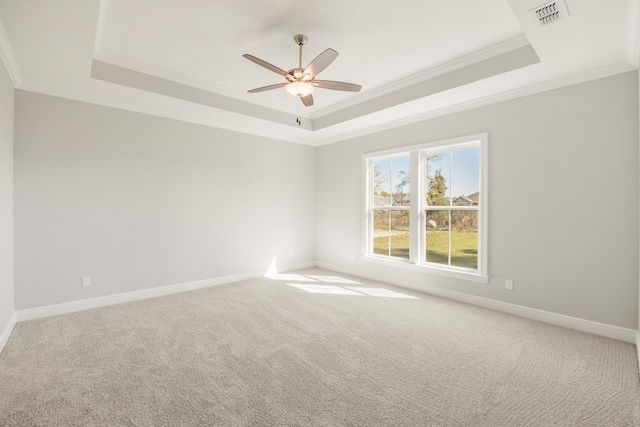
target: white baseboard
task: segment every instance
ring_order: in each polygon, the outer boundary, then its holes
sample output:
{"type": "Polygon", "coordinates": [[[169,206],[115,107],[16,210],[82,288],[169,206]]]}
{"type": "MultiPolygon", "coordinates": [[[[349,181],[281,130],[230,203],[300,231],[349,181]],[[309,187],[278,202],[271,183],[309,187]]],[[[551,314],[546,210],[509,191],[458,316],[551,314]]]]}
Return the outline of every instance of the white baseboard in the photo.
{"type": "Polygon", "coordinates": [[[17,317],[15,311],[10,318],[6,326],[0,335],[0,354],[1,354],[12,333],[17,321],[17,317]]]}
{"type": "Polygon", "coordinates": [[[640,373],[640,331],[636,331],[636,352],[638,360],[638,361],[639,375],[640,373]]]}
{"type": "MultiPolygon", "coordinates": [[[[184,283],[164,286],[142,290],[123,293],[88,299],[74,301],[58,304],[19,310],[15,314],[18,321],[23,321],[52,316],[123,303],[167,295],[246,280],[264,276],[265,271],[257,271],[230,275],[184,283]]],[[[284,272],[301,269],[308,268],[315,266],[315,262],[309,262],[280,268],[278,268],[278,272],[284,272]]]]}
{"type": "Polygon", "coordinates": [[[424,293],[481,307],[530,319],[544,322],[631,343],[636,343],[638,331],[626,328],[555,313],[519,305],[504,302],[426,285],[416,285],[388,276],[382,276],[378,274],[367,274],[361,270],[357,271],[337,265],[317,261],[316,266],[326,269],[362,277],[369,279],[383,282],[424,293]]]}
{"type": "MultiPolygon", "coordinates": [[[[640,333],[635,330],[555,313],[440,288],[423,285],[418,286],[389,276],[374,275],[323,262],[316,261],[303,263],[277,269],[279,273],[308,268],[316,266],[321,268],[358,276],[387,283],[420,292],[469,304],[518,316],[561,326],[632,343],[640,347],[640,333]]],[[[258,271],[231,275],[173,285],[82,300],[16,311],[0,337],[0,351],[3,349],[17,321],[22,321],[68,313],[182,292],[230,283],[264,276],[265,271],[258,271]]]]}

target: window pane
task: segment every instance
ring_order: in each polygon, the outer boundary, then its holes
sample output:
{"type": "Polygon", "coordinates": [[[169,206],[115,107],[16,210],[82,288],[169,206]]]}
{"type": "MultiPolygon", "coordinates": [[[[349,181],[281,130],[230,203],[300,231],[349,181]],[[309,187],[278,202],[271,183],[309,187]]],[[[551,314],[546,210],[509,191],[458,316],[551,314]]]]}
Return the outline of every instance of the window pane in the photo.
{"type": "Polygon", "coordinates": [[[478,269],[478,211],[458,211],[451,211],[451,266],[464,267],[474,269],[478,269]]]}
{"type": "Polygon", "coordinates": [[[388,206],[392,204],[391,193],[391,160],[381,160],[374,162],[373,166],[372,187],[373,192],[372,197],[372,202],[373,206],[388,206]]]}
{"type": "Polygon", "coordinates": [[[451,184],[452,204],[455,206],[476,206],[479,204],[480,178],[480,147],[471,147],[462,149],[451,151],[453,168],[451,184]]]}
{"type": "Polygon", "coordinates": [[[449,265],[449,211],[426,211],[426,237],[425,241],[426,245],[426,261],[429,262],[449,265]]]}
{"type": "Polygon", "coordinates": [[[373,210],[373,253],[376,254],[389,256],[390,252],[389,250],[390,244],[390,231],[389,229],[390,211],[384,210],[373,210]]]}
{"type": "Polygon", "coordinates": [[[391,211],[391,227],[390,252],[391,256],[409,259],[409,243],[410,239],[409,232],[409,211],[391,211]]]}
{"type": "Polygon", "coordinates": [[[398,206],[410,206],[410,156],[395,158],[392,161],[391,169],[392,175],[393,205],[398,206]]]}
{"type": "Polygon", "coordinates": [[[449,190],[451,179],[451,151],[444,151],[442,152],[434,152],[426,153],[426,171],[425,175],[426,203],[430,206],[450,206],[450,194],[449,190]]]}

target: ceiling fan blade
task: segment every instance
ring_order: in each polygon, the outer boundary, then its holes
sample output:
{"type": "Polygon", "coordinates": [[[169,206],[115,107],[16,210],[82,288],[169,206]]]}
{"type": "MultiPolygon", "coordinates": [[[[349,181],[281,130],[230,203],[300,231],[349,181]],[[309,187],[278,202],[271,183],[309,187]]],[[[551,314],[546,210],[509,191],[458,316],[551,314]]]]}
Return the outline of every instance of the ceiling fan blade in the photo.
{"type": "Polygon", "coordinates": [[[302,101],[304,105],[308,107],[313,105],[314,103],[313,98],[311,94],[308,95],[300,98],[302,101]]]}
{"type": "Polygon", "coordinates": [[[334,90],[355,92],[359,92],[363,88],[359,85],[350,83],[336,81],[320,80],[315,80],[311,82],[315,86],[321,88],[334,90]]]}
{"type": "Polygon", "coordinates": [[[253,56],[249,54],[244,54],[243,57],[265,68],[278,74],[286,77],[287,73],[287,72],[265,61],[253,56]]]}
{"type": "Polygon", "coordinates": [[[302,75],[309,74],[314,77],[326,68],[337,58],[338,54],[334,49],[329,48],[317,56],[306,68],[302,75]]]}
{"type": "Polygon", "coordinates": [[[275,89],[283,87],[290,83],[287,82],[285,83],[281,83],[257,88],[250,90],[247,91],[250,93],[254,93],[266,91],[275,89]]]}

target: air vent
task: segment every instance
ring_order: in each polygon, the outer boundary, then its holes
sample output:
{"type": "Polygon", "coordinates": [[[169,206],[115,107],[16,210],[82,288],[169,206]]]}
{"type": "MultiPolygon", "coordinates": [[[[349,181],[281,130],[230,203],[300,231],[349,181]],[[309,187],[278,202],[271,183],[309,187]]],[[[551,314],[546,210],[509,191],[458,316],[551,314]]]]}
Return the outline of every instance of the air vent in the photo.
{"type": "Polygon", "coordinates": [[[529,11],[533,19],[541,25],[544,26],[555,23],[569,16],[569,13],[564,0],[555,0],[541,5],[529,11]]]}

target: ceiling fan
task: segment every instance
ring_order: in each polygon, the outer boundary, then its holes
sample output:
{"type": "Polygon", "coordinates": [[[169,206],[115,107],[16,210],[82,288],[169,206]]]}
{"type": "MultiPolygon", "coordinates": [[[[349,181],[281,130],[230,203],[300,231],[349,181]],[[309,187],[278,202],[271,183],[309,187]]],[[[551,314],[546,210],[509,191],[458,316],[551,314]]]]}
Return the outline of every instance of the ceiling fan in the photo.
{"type": "Polygon", "coordinates": [[[338,52],[332,49],[327,49],[316,57],[306,68],[302,69],[302,46],[308,41],[308,37],[302,34],[294,35],[294,41],[299,45],[299,61],[298,68],[294,68],[288,71],[283,70],[267,62],[248,54],[244,54],[243,57],[257,64],[282,76],[287,80],[286,82],[248,90],[249,93],[254,93],[266,91],[284,87],[288,93],[300,98],[305,106],[310,106],[314,104],[312,94],[316,87],[326,89],[345,91],[357,92],[361,90],[361,86],[355,84],[337,81],[321,80],[315,80],[315,77],[332,63],[338,57],[338,52]]]}

